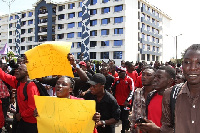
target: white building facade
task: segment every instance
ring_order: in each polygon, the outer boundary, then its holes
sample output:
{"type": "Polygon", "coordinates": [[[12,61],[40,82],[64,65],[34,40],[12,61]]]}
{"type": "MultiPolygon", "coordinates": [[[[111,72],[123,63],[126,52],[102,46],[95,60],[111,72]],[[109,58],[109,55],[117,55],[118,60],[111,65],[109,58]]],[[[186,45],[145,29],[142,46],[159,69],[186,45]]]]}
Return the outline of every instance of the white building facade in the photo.
{"type": "MultiPolygon", "coordinates": [[[[155,7],[146,1],[142,0],[91,0],[91,3],[89,7],[90,11],[90,36],[89,55],[91,60],[107,61],[110,59],[115,60],[116,64],[120,64],[121,60],[137,62],[136,61],[154,62],[155,60],[164,61],[163,49],[163,45],[169,45],[163,43],[166,34],[169,34],[170,24],[171,18],[155,7]]],[[[60,3],[51,3],[50,1],[40,0],[32,6],[34,8],[25,11],[21,11],[21,41],[20,48],[21,54],[45,41],[68,41],[73,43],[71,50],[77,60],[80,56],[81,52],[82,30],[82,0],[70,0],[60,3]]],[[[9,21],[9,33],[8,30],[8,15],[0,16],[0,42],[2,48],[8,40],[10,47],[14,52],[16,48],[15,39],[16,21],[15,16],[19,13],[11,13],[9,21]]]]}

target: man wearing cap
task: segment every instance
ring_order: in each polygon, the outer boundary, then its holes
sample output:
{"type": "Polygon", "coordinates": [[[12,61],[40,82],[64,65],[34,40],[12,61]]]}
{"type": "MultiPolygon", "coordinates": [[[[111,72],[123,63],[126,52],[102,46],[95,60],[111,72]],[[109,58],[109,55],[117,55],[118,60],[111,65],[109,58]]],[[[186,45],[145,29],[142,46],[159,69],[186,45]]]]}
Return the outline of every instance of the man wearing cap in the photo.
{"type": "Polygon", "coordinates": [[[95,100],[96,102],[96,110],[101,116],[100,120],[96,125],[98,132],[99,133],[115,133],[115,124],[119,121],[120,115],[120,108],[116,100],[108,91],[104,89],[104,86],[106,82],[106,79],[104,75],[99,73],[97,73],[93,75],[93,76],[88,82],[90,85],[90,90],[89,92],[85,94],[84,99],[89,100],[95,100]]]}
{"type": "Polygon", "coordinates": [[[128,118],[130,109],[130,105],[133,94],[134,88],[134,84],[133,79],[128,76],[127,76],[126,72],[126,68],[120,67],[117,69],[118,75],[119,76],[115,78],[115,81],[112,87],[112,91],[119,105],[121,110],[120,119],[122,122],[122,128],[121,133],[125,133],[126,132],[124,131],[129,129],[129,122],[128,118]]]}

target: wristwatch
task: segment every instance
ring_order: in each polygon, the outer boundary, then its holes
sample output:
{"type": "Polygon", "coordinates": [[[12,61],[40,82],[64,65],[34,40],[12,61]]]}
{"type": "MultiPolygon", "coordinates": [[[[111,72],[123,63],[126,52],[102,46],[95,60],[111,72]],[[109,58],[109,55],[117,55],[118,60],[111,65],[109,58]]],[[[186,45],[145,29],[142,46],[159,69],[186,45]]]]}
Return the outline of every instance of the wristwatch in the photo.
{"type": "Polygon", "coordinates": [[[105,124],[105,120],[101,120],[102,124],[103,123],[102,127],[105,127],[106,123],[105,124]]]}

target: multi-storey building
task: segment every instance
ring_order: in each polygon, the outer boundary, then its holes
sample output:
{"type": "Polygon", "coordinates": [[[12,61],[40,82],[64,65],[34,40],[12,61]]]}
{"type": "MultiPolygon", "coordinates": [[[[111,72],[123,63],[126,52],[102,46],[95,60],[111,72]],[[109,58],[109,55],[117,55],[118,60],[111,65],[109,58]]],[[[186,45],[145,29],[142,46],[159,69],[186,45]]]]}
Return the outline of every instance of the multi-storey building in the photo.
{"type": "MultiPolygon", "coordinates": [[[[107,61],[111,59],[115,60],[117,65],[121,60],[130,61],[144,61],[148,62],[153,61],[163,61],[163,46],[168,44],[164,43],[165,35],[169,33],[171,18],[154,6],[144,0],[92,0],[89,7],[90,11],[90,38],[89,53],[91,60],[102,60],[107,61]]],[[[55,3],[45,0],[39,0],[32,6],[35,8],[21,12],[21,42],[20,46],[21,50],[21,54],[39,44],[45,41],[66,41],[73,42],[71,51],[75,56],[78,59],[81,53],[82,29],[82,0],[69,0],[65,2],[55,3]]],[[[12,50],[16,50],[15,39],[15,35],[16,15],[19,13],[12,13],[8,22],[8,15],[0,16],[0,42],[2,47],[7,42],[8,36],[8,32],[7,28],[9,22],[9,45],[12,50]]]]}

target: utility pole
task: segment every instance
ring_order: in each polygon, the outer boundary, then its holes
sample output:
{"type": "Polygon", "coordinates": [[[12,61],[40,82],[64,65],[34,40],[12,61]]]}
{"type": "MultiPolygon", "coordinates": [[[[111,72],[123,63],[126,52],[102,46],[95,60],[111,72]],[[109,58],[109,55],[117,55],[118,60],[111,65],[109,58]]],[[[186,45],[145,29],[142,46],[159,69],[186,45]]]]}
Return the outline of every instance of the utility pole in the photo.
{"type": "Polygon", "coordinates": [[[177,55],[177,46],[178,48],[177,40],[178,36],[181,36],[183,34],[178,34],[180,35],[175,36],[176,44],[176,66],[178,64],[177,55]]]}

